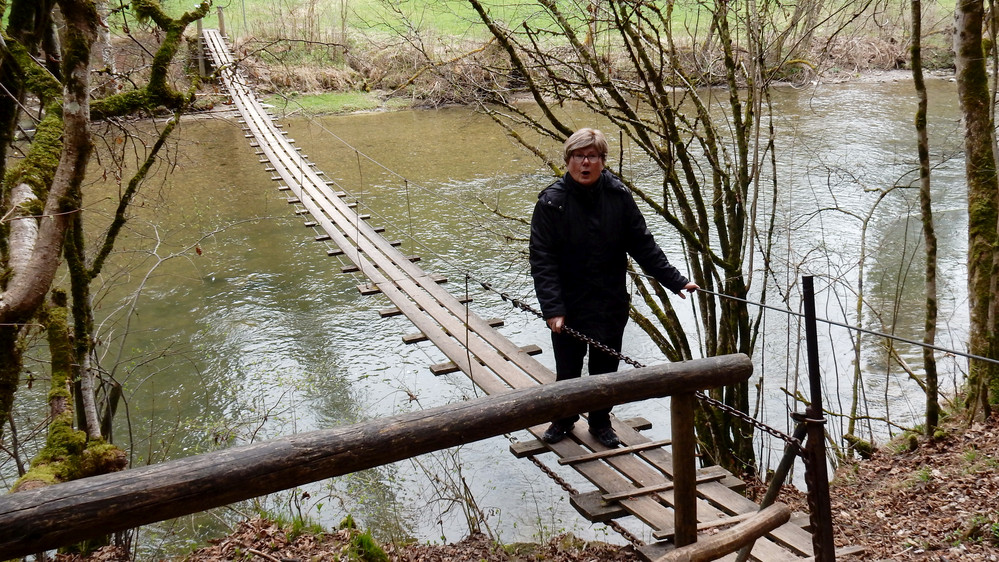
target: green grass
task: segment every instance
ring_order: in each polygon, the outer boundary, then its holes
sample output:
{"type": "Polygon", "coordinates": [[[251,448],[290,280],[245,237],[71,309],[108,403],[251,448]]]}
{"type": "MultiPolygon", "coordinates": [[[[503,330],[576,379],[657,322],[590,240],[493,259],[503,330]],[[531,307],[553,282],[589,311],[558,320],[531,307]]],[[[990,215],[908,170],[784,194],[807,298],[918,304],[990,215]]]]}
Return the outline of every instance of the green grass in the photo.
{"type": "MultiPolygon", "coordinates": [[[[218,28],[218,7],[222,6],[227,34],[236,37],[252,34],[261,35],[264,30],[301,38],[310,28],[317,33],[325,34],[340,31],[345,18],[348,30],[370,33],[396,35],[405,34],[411,29],[448,36],[486,35],[478,16],[466,0],[228,0],[216,0],[210,13],[202,22],[206,28],[218,28]]],[[[511,21],[521,21],[538,10],[535,0],[514,0],[510,2],[496,3],[490,10],[494,16],[511,21]]],[[[190,7],[190,0],[162,0],[162,5],[174,18],[190,7]]]]}
{"type": "Polygon", "coordinates": [[[406,101],[396,101],[392,100],[383,103],[376,95],[363,92],[331,92],[317,94],[282,96],[272,96],[266,99],[266,103],[273,105],[280,111],[287,113],[295,112],[310,115],[338,113],[345,113],[374,110],[383,107],[395,107],[406,104],[406,101]]]}

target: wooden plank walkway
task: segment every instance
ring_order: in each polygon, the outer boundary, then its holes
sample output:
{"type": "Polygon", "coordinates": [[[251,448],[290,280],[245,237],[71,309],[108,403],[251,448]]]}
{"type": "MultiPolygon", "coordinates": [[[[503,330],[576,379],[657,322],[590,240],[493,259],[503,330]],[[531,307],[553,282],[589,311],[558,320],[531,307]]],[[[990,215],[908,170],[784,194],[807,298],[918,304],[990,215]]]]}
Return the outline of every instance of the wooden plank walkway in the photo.
{"type": "MultiPolygon", "coordinates": [[[[381,292],[397,307],[382,314],[404,313],[420,331],[411,340],[431,340],[451,362],[447,367],[461,371],[487,394],[552,382],[556,376],[531,356],[537,349],[520,349],[494,328],[502,321],[482,319],[440,285],[444,280],[421,270],[413,256],[406,256],[356,212],[297,148],[256,98],[234,61],[225,40],[217,30],[205,29],[203,36],[206,48],[245,125],[246,136],[283,190],[291,192],[288,202],[300,205],[311,217],[310,225],[322,230],[321,239],[333,241],[340,249],[329,253],[343,256],[354,265],[349,269],[365,274],[371,284],[357,287],[362,293],[381,292]]],[[[614,418],[613,424],[624,446],[608,452],[579,423],[571,438],[550,446],[534,440],[511,447],[519,457],[551,451],[596,486],[598,491],[572,497],[572,504],[592,521],[605,521],[630,514],[649,526],[656,541],[668,541],[674,533],[672,477],[673,465],[667,442],[653,443],[630,424],[614,418]]],[[[737,523],[760,508],[741,494],[742,482],[717,466],[698,470],[697,509],[700,530],[737,523]]],[[[787,523],[753,546],[752,559],[767,561],[789,561],[812,557],[811,535],[798,524],[787,523]]],[[[658,542],[639,549],[651,560],[671,548],[669,542],[658,542]]],[[[546,426],[529,428],[534,437],[540,437],[546,426]]],[[[734,554],[722,560],[735,560],[734,554]]]]}

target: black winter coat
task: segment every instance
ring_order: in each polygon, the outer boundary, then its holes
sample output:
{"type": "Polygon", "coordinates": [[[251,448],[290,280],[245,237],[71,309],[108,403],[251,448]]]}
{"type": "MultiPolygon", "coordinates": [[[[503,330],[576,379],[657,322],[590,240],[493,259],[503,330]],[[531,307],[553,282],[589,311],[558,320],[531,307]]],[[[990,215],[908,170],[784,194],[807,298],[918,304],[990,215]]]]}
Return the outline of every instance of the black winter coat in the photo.
{"type": "Polygon", "coordinates": [[[629,297],[626,287],[627,254],[648,273],[673,292],[680,292],[689,281],[669,262],[648,228],[645,220],[630,193],[617,177],[605,169],[596,185],[587,188],[577,183],[567,174],[541,192],[532,217],[530,244],[530,264],[536,292],[544,318],[566,315],[566,324],[598,340],[623,329],[628,319],[629,297]]]}

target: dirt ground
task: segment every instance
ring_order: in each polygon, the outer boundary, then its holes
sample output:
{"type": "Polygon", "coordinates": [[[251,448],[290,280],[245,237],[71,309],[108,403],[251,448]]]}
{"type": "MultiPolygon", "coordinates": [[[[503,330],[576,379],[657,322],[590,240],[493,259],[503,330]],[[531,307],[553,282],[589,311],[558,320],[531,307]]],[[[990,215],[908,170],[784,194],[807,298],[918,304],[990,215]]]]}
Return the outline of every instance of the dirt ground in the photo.
{"type": "MultiPolygon", "coordinates": [[[[863,546],[867,551],[851,560],[878,561],[999,561],[999,414],[986,422],[948,428],[947,437],[932,442],[921,438],[913,450],[898,444],[881,448],[871,459],[842,466],[836,474],[831,493],[837,544],[863,546]]],[[[244,521],[233,533],[190,555],[186,561],[253,560],[270,562],[364,560],[375,562],[379,557],[362,557],[356,530],[338,530],[320,536],[302,535],[290,540],[287,531],[264,519],[244,521]]],[[[383,546],[388,560],[406,562],[516,562],[539,561],[564,562],[628,562],[641,560],[631,548],[596,542],[587,543],[570,536],[559,536],[544,544],[498,545],[483,535],[473,535],[455,544],[433,545],[383,546]]],[[[128,560],[111,548],[86,557],[59,556],[61,562],[104,562],[128,560]]],[[[805,510],[804,494],[791,491],[780,498],[797,510],[805,510]]]]}

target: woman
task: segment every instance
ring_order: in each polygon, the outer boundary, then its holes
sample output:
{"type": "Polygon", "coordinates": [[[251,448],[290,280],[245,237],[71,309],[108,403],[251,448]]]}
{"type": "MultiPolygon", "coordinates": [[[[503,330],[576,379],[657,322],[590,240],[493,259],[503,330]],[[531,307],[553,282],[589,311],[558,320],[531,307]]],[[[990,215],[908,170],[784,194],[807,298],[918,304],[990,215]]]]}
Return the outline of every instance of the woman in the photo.
{"type": "MultiPolygon", "coordinates": [[[[627,255],[631,256],[642,268],[668,289],[686,299],[682,291],[693,292],[699,288],[671,265],[648,229],[644,218],[627,188],[605,166],[608,145],[605,136],[598,129],[584,128],[571,135],[564,144],[564,159],[569,172],[540,193],[531,222],[530,255],[531,270],[543,316],[551,330],[557,381],[580,377],[588,346],[562,330],[566,325],[615,350],[620,352],[630,301],[626,286],[627,255]]],[[[611,426],[610,407],[588,413],[589,431],[606,447],[616,447],[621,443],[611,426]]],[[[592,375],[617,371],[618,358],[589,345],[589,371],[592,375]]],[[[551,444],[562,440],[572,429],[579,415],[553,421],[542,439],[551,444]]]]}

